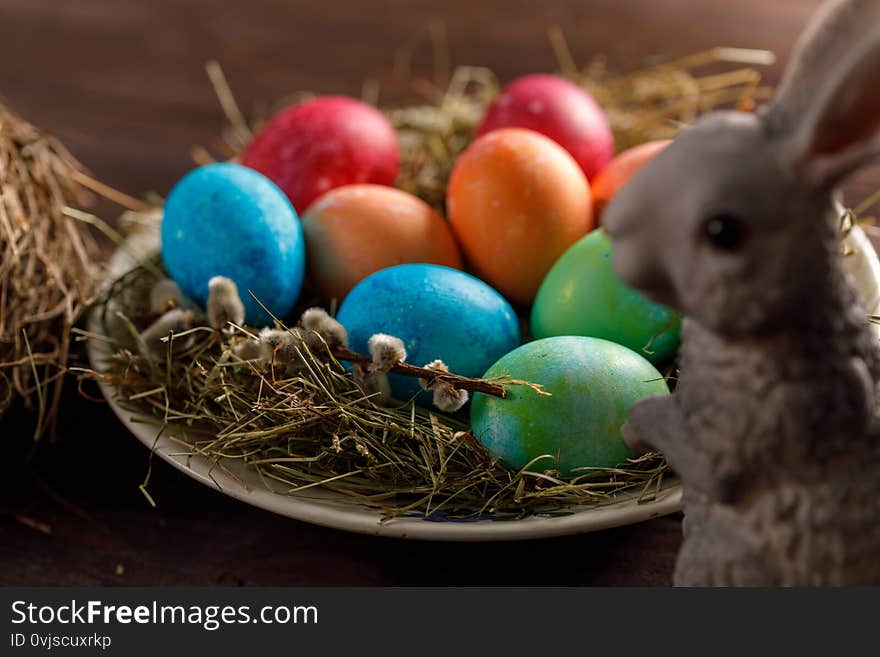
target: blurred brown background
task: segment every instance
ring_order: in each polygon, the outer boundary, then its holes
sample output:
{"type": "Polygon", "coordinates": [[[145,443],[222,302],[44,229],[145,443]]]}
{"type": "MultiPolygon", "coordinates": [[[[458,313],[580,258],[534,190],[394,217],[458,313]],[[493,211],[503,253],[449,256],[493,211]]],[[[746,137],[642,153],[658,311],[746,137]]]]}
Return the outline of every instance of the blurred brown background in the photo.
{"type": "MultiPolygon", "coordinates": [[[[366,76],[388,80],[396,51],[415,39],[424,39],[431,24],[445,25],[453,64],[486,64],[505,80],[527,72],[553,70],[556,62],[546,34],[549,26],[562,26],[578,63],[604,52],[612,69],[629,70],[651,55],[677,56],[723,44],[775,50],[782,60],[817,0],[732,1],[724,0],[409,0],[97,0],[0,0],[0,95],[25,115],[63,138],[100,178],[135,195],[149,189],[163,192],[190,166],[189,147],[212,142],[223,122],[204,69],[206,60],[219,60],[244,110],[301,89],[359,95],[366,76]]],[[[430,72],[430,48],[424,43],[416,58],[421,71],[430,72]]]]}
{"type": "MultiPolygon", "coordinates": [[[[562,26],[578,63],[604,52],[611,70],[627,71],[654,55],[677,56],[720,45],[772,49],[783,63],[794,39],[819,0],[461,0],[322,0],[0,0],[0,96],[20,113],[62,138],[97,177],[135,196],[151,190],[163,194],[191,165],[190,148],[212,143],[224,122],[203,66],[210,58],[219,60],[245,112],[297,90],[359,95],[365,77],[378,78],[386,94],[395,90],[391,71],[396,50],[424,37],[431,24],[445,26],[452,64],[489,65],[503,81],[528,72],[553,70],[556,62],[546,34],[550,26],[562,26]]],[[[401,542],[357,536],[306,525],[245,506],[197,484],[163,463],[155,463],[150,490],[160,507],[153,511],[137,490],[147,468],[147,451],[123,430],[106,407],[76,398],[71,386],[65,404],[59,446],[40,450],[26,468],[19,465],[31,449],[29,418],[19,411],[0,425],[4,454],[0,461],[0,584],[382,585],[503,584],[587,585],[592,584],[667,585],[680,538],[680,518],[676,516],[592,535],[513,544],[453,545],[401,542]]],[[[851,198],[857,199],[880,186],[880,174],[874,169],[849,186],[851,198]]],[[[422,45],[415,60],[420,71],[430,73],[430,47],[422,45]]],[[[779,65],[766,71],[770,82],[778,78],[779,65]]]]}

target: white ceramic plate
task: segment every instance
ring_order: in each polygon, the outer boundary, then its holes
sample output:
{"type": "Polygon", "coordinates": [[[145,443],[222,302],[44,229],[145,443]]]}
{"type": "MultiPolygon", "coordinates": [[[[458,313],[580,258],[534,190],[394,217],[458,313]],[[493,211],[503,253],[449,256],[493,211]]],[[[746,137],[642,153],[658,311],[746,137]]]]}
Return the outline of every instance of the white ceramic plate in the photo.
{"type": "MultiPolygon", "coordinates": [[[[677,480],[669,477],[654,501],[638,504],[635,493],[619,495],[616,501],[600,505],[569,507],[566,515],[534,516],[518,520],[441,521],[410,517],[383,521],[380,512],[335,493],[314,489],[307,494],[285,495],[283,488],[272,489],[254,472],[237,461],[224,462],[224,466],[240,480],[230,477],[203,457],[183,454],[181,445],[171,440],[169,435],[156,436],[159,432],[154,419],[134,414],[118,405],[114,388],[102,382],[101,390],[122,423],[142,442],[164,460],[193,478],[232,497],[257,507],[299,520],[339,529],[380,536],[428,540],[475,541],[519,540],[582,533],[639,522],[673,512],[680,508],[681,489],[677,480]]],[[[857,227],[848,237],[853,254],[846,258],[848,269],[856,281],[865,305],[874,314],[880,314],[880,263],[868,239],[857,227]]],[[[158,216],[144,224],[112,258],[107,279],[112,280],[130,269],[141,260],[158,252],[158,216]]],[[[89,356],[93,368],[99,370],[110,352],[106,344],[97,340],[89,340],[89,356]]],[[[89,331],[98,334],[102,332],[98,308],[89,320],[89,331]]]]}

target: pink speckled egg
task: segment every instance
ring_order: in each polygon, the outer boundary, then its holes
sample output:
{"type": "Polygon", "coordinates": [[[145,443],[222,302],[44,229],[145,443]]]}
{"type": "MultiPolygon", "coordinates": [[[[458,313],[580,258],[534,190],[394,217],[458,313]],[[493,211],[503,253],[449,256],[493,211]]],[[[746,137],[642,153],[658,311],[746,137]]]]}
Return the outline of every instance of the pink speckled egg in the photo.
{"type": "Polygon", "coordinates": [[[478,136],[500,128],[513,127],[527,128],[543,134],[562,146],[575,160],[589,180],[611,159],[614,153],[614,140],[607,118],[598,103],[582,88],[559,76],[544,74],[534,74],[521,77],[506,85],[489,106],[477,132],[478,136]]]}

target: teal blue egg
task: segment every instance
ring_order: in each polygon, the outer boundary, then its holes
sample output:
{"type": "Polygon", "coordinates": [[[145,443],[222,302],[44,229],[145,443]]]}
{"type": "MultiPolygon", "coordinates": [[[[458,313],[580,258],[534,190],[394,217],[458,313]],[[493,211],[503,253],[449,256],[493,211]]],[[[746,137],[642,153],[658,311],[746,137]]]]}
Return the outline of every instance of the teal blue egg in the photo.
{"type": "Polygon", "coordinates": [[[246,310],[246,323],[257,326],[271,324],[271,318],[252,297],[249,291],[274,315],[281,318],[288,314],[297,301],[303,281],[305,262],[305,248],[300,222],[294,209],[283,192],[265,176],[251,169],[233,163],[217,163],[198,168],[186,175],[174,186],[166,201],[161,230],[162,257],[169,276],[177,282],[183,293],[204,306],[207,300],[209,279],[220,274],[235,281],[246,310]]]}
{"type": "MultiPolygon", "coordinates": [[[[386,333],[402,339],[408,352],[407,362],[417,365],[424,365],[436,359],[442,359],[453,372],[470,377],[479,376],[495,361],[520,343],[520,334],[517,316],[508,302],[490,286],[469,274],[443,266],[427,264],[404,264],[380,270],[364,279],[351,290],[340,307],[337,318],[348,331],[350,346],[356,351],[368,354],[368,340],[375,333],[386,333]]],[[[420,391],[417,379],[392,374],[391,382],[394,395],[402,400],[411,397],[420,391]]]]}
{"type": "Polygon", "coordinates": [[[474,395],[471,411],[472,433],[506,466],[517,471],[528,465],[531,471],[559,470],[565,477],[584,473],[580,468],[610,468],[622,464],[631,454],[620,437],[620,430],[632,405],[645,396],[669,393],[663,377],[651,363],[635,352],[614,342],[588,337],[551,337],[528,343],[505,355],[484,373],[485,378],[508,376],[541,385],[551,395],[543,396],[526,386],[508,385],[505,399],[478,393],[474,395]]]}

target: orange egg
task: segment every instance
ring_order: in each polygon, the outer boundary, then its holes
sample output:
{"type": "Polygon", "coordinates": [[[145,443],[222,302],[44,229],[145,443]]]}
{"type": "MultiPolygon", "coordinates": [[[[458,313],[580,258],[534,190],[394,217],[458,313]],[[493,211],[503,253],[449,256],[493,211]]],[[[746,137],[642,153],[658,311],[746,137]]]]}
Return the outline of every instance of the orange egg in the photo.
{"type": "Polygon", "coordinates": [[[337,188],[319,197],[301,218],[307,249],[307,263],[311,276],[319,291],[325,298],[341,300],[363,278],[384,268],[405,263],[429,263],[460,269],[462,265],[459,249],[446,223],[428,204],[407,192],[384,186],[365,184],[357,184],[337,188]]]}
{"type": "Polygon", "coordinates": [[[447,207],[451,225],[468,260],[478,275],[514,302],[524,305],[531,303],[546,273],[568,247],[593,228],[590,188],[582,171],[572,157],[555,142],[533,131],[517,128],[508,128],[491,132],[472,143],[459,158],[451,175],[447,192],[447,207]]]}
{"type": "Polygon", "coordinates": [[[620,153],[605,166],[591,182],[591,187],[593,198],[593,213],[598,224],[601,222],[601,215],[605,207],[615,195],[637,171],[666,146],[671,142],[667,140],[658,140],[637,145],[620,153]]]}

